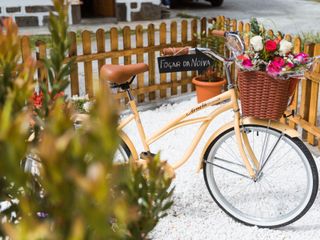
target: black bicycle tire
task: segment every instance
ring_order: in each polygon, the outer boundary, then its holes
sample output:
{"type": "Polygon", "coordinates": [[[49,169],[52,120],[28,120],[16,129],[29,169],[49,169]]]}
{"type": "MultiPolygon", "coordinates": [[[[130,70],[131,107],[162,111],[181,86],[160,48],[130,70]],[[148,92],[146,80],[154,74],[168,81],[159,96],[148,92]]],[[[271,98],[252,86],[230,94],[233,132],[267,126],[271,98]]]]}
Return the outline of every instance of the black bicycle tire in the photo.
{"type": "Polygon", "coordinates": [[[133,155],[132,154],[127,144],[123,141],[121,141],[119,145],[123,148],[127,155],[128,159],[131,159],[129,158],[133,155]]]}

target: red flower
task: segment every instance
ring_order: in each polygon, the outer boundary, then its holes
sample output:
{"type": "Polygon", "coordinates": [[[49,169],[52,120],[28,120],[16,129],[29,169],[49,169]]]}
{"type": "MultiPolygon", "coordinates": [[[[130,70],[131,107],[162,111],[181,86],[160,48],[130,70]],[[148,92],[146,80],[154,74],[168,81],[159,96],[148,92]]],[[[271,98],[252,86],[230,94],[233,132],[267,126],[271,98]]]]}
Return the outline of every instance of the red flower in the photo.
{"type": "Polygon", "coordinates": [[[52,99],[56,100],[60,97],[64,97],[65,95],[63,91],[62,91],[58,93],[54,96],[54,98],[52,99]]]}
{"type": "Polygon", "coordinates": [[[32,99],[33,105],[34,107],[38,109],[39,108],[41,108],[42,104],[43,97],[43,93],[41,92],[39,92],[39,94],[36,92],[34,92],[31,101],[32,99]]]}
{"type": "Polygon", "coordinates": [[[267,40],[265,44],[266,51],[268,52],[272,52],[276,50],[277,48],[277,43],[275,41],[271,40],[267,40]]]}
{"type": "MultiPolygon", "coordinates": [[[[42,107],[43,97],[44,97],[42,92],[40,90],[39,94],[36,92],[33,93],[32,100],[31,98],[34,107],[38,109],[42,107]]],[[[66,96],[65,95],[63,91],[58,93],[53,97],[53,100],[57,100],[60,97],[66,96]]],[[[51,92],[48,93],[51,94],[51,92]]]]}
{"type": "Polygon", "coordinates": [[[240,60],[244,60],[249,59],[246,55],[240,55],[236,57],[238,58],[236,59],[240,60]]]}

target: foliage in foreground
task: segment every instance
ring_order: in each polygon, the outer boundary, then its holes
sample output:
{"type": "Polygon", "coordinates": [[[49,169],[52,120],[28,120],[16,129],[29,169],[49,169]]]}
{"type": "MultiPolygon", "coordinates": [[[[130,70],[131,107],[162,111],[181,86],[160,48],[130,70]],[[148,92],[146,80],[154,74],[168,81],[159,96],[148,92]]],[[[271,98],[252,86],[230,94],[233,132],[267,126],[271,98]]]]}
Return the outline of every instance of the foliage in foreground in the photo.
{"type": "MultiPolygon", "coordinates": [[[[35,108],[30,101],[34,87],[34,63],[31,59],[25,66],[18,67],[19,51],[19,39],[16,26],[9,20],[4,23],[4,30],[0,32],[0,41],[8,47],[6,51],[0,51],[0,67],[2,71],[0,75],[2,96],[0,103],[0,152],[2,158],[0,162],[0,174],[1,178],[0,201],[4,200],[9,196],[18,198],[20,202],[14,210],[17,215],[17,221],[6,221],[0,225],[0,235],[18,239],[148,239],[148,234],[172,204],[170,199],[173,190],[167,192],[172,180],[166,176],[163,163],[158,158],[149,160],[146,169],[135,164],[117,165],[113,164],[113,157],[119,142],[116,130],[117,118],[116,111],[107,91],[101,91],[98,95],[89,117],[80,129],[75,130],[73,120],[74,110],[61,93],[68,84],[68,76],[72,63],[63,63],[68,46],[67,31],[67,8],[65,0],[53,0],[57,12],[50,14],[50,28],[53,45],[49,59],[43,60],[48,71],[50,88],[44,83],[40,83],[41,103],[35,108]],[[27,187],[33,179],[28,173],[24,173],[19,164],[31,149],[41,160],[40,176],[37,180],[37,185],[42,187],[40,198],[35,198],[34,189],[27,187]],[[31,128],[38,134],[31,145],[27,141],[31,128]],[[18,189],[23,191],[20,196],[16,195],[18,189]]],[[[0,213],[0,218],[4,218],[4,213],[0,213]]]]}

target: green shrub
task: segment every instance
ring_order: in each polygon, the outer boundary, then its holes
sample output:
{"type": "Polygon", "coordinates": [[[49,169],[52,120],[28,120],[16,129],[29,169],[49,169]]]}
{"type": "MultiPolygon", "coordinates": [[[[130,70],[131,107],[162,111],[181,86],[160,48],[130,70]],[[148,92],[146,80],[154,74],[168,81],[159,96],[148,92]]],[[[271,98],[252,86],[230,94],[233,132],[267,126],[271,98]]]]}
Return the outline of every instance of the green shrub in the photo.
{"type": "MultiPolygon", "coordinates": [[[[171,197],[173,190],[168,190],[172,179],[167,177],[164,169],[165,165],[159,158],[149,159],[146,168],[133,163],[125,165],[115,165],[112,158],[120,141],[116,129],[118,118],[109,92],[101,90],[97,95],[89,119],[76,131],[71,117],[75,114],[74,108],[65,101],[65,96],[61,93],[69,83],[68,77],[73,62],[65,63],[65,56],[69,45],[67,37],[67,9],[66,0],[54,0],[55,12],[50,14],[50,29],[52,36],[52,47],[49,58],[43,60],[49,76],[50,91],[46,84],[41,84],[41,104],[35,108],[29,99],[33,96],[34,82],[34,63],[31,59],[21,69],[18,65],[20,40],[16,30],[16,26],[12,21],[4,22],[4,30],[0,32],[0,42],[9,48],[5,51],[0,51],[0,80],[2,95],[0,102],[0,152],[2,158],[0,162],[0,202],[6,198],[18,198],[20,202],[14,209],[10,208],[6,213],[9,218],[13,210],[17,216],[15,221],[6,221],[0,225],[0,236],[8,236],[12,239],[26,240],[35,239],[147,239],[149,233],[172,204],[171,197]],[[24,173],[20,166],[21,161],[31,149],[41,159],[40,177],[32,178],[30,174],[24,173]],[[26,140],[30,134],[30,127],[37,136],[30,145],[26,140]],[[29,186],[36,182],[38,192],[29,186]],[[39,219],[39,214],[46,217],[39,219]]],[[[5,213],[0,213],[2,219],[5,213]]]]}
{"type": "Polygon", "coordinates": [[[320,43],[320,32],[315,33],[313,32],[304,32],[300,34],[299,35],[299,36],[302,42],[302,44],[315,43],[320,43]]]}

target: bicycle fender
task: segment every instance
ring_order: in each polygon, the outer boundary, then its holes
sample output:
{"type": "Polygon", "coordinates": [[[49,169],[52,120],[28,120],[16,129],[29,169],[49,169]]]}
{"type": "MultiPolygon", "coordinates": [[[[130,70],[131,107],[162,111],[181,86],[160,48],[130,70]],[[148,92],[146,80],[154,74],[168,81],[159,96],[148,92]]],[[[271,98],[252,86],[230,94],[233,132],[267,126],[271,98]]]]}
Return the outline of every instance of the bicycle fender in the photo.
{"type": "Polygon", "coordinates": [[[139,159],[136,149],[134,145],[130,139],[127,134],[122,131],[119,131],[119,135],[122,140],[128,147],[131,152],[132,156],[131,156],[133,160],[137,160],[139,159]]]}
{"type": "MultiPolygon", "coordinates": [[[[263,126],[272,128],[284,133],[284,134],[289,136],[293,138],[298,137],[300,136],[299,132],[292,128],[287,125],[283,124],[279,122],[270,122],[270,124],[268,120],[263,120],[250,117],[246,118],[245,117],[242,121],[243,124],[248,125],[261,125],[263,126]]],[[[230,129],[234,127],[234,122],[232,121],[222,126],[216,131],[213,133],[205,145],[200,156],[199,163],[197,169],[197,174],[203,167],[204,155],[211,142],[215,140],[221,133],[230,129]]]]}

